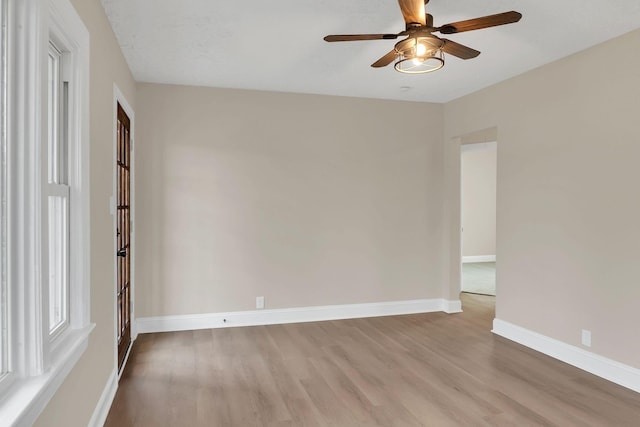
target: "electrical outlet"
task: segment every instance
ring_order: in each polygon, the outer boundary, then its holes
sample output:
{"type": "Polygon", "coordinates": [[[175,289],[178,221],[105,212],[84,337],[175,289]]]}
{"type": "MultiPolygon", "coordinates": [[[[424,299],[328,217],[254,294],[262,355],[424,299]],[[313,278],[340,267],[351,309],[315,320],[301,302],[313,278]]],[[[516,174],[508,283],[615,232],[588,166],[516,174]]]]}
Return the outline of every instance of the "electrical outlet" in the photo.
{"type": "Polygon", "coordinates": [[[259,309],[264,309],[265,303],[265,301],[264,296],[260,296],[256,297],[256,308],[259,309]]]}
{"type": "Polygon", "coordinates": [[[582,345],[589,347],[591,347],[591,331],[582,329],[582,345]]]}

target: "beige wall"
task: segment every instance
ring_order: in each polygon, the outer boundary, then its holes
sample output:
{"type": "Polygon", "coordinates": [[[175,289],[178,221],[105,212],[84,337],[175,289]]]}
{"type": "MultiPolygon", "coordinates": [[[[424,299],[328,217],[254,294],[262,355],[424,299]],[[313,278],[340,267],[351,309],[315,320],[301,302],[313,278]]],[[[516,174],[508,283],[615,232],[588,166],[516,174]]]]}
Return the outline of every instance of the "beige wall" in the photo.
{"type": "Polygon", "coordinates": [[[136,299],[138,317],[233,311],[255,309],[255,296],[265,296],[266,309],[442,297],[440,236],[443,105],[149,84],[139,84],[137,96],[138,105],[136,158],[137,230],[136,299]]]}
{"type": "Polygon", "coordinates": [[[640,42],[640,30],[628,35],[450,103],[439,105],[143,84],[136,87],[98,0],[73,0],[91,35],[91,315],[96,325],[88,349],[35,424],[39,426],[85,426],[114,365],[113,222],[107,206],[112,190],[113,83],[117,84],[137,111],[137,315],[146,316],[254,309],[255,295],[265,295],[268,308],[443,297],[442,280],[449,298],[457,299],[459,276],[459,229],[460,143],[499,139],[497,254],[499,258],[497,317],[577,346],[582,328],[591,329],[595,352],[639,368],[640,289],[635,282],[640,236],[635,220],[640,216],[640,199],[634,196],[640,175],[636,160],[640,155],[638,113],[640,56],[630,54],[640,42]],[[611,62],[608,70],[590,68],[604,58],[611,62]]]}
{"type": "MultiPolygon", "coordinates": [[[[459,232],[459,205],[456,201],[455,188],[459,183],[459,166],[456,161],[461,136],[483,129],[496,127],[498,144],[497,221],[497,255],[499,262],[497,281],[497,318],[510,322],[573,345],[580,345],[580,329],[592,330],[592,351],[638,368],[640,364],[640,312],[637,308],[640,292],[637,282],[637,261],[640,257],[640,200],[637,196],[640,176],[637,160],[640,156],[640,129],[638,125],[640,90],[639,80],[640,56],[635,53],[640,42],[640,31],[635,31],[619,38],[449,103],[445,106],[446,182],[445,218],[450,220],[446,239],[452,260],[461,254],[455,242],[459,232]]],[[[459,270],[449,265],[450,294],[456,294],[459,270]]]]}
{"type": "Polygon", "coordinates": [[[73,0],[72,2],[90,33],[90,125],[91,235],[91,320],[97,325],[90,336],[89,347],[37,421],[36,426],[86,427],[114,366],[114,273],[113,217],[109,213],[109,199],[112,193],[113,173],[113,87],[115,82],[131,105],[135,102],[135,83],[123,57],[99,0],[73,0]]]}
{"type": "Polygon", "coordinates": [[[462,145],[461,161],[462,176],[462,257],[495,255],[496,243],[496,144],[492,143],[472,144],[462,145]]]}

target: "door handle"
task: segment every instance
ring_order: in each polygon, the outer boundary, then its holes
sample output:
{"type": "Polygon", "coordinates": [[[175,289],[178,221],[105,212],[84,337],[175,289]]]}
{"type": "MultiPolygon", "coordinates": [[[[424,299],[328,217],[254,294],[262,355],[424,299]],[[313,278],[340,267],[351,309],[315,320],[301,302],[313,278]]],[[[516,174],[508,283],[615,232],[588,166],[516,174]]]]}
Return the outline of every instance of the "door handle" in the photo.
{"type": "Polygon", "coordinates": [[[117,251],[117,256],[121,257],[125,257],[127,255],[126,253],[126,249],[121,249],[117,251]]]}

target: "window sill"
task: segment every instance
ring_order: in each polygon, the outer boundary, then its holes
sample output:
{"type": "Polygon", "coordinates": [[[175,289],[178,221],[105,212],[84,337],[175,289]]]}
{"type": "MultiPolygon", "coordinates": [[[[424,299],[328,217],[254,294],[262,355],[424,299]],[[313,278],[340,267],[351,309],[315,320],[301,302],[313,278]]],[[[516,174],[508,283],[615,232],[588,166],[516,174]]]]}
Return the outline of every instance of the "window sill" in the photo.
{"type": "Polygon", "coordinates": [[[96,324],[91,324],[81,329],[70,330],[59,345],[59,350],[47,371],[38,376],[16,379],[0,398],[0,418],[2,426],[29,426],[33,424],[80,358],[88,346],[88,337],[96,324]]]}

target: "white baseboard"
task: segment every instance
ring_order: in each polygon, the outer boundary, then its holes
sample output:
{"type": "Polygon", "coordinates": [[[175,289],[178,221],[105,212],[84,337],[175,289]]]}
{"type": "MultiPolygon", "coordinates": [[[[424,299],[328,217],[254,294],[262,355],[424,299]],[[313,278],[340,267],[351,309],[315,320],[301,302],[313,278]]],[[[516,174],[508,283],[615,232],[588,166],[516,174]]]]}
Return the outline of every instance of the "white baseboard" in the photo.
{"type": "Polygon", "coordinates": [[[450,314],[463,312],[461,302],[460,300],[443,300],[443,311],[446,313],[450,314]]]}
{"type": "Polygon", "coordinates": [[[511,340],[598,376],[640,393],[640,369],[635,368],[585,350],[581,348],[559,341],[499,319],[494,319],[492,332],[511,340]]]}
{"type": "Polygon", "coordinates": [[[104,388],[101,396],[98,402],[91,418],[88,424],[88,427],[102,427],[106,420],[118,387],[118,378],[117,371],[115,368],[111,373],[104,388]]]}
{"type": "Polygon", "coordinates": [[[469,263],[490,262],[496,262],[496,255],[482,255],[478,256],[463,256],[462,259],[462,263],[469,263]]]}
{"type": "Polygon", "coordinates": [[[442,311],[452,313],[460,311],[460,301],[449,301],[442,299],[421,299],[415,300],[357,304],[337,305],[265,310],[257,310],[221,313],[215,313],[153,317],[149,317],[136,319],[137,333],[146,333],[247,326],[294,323],[395,315],[435,312],[442,311]]]}

